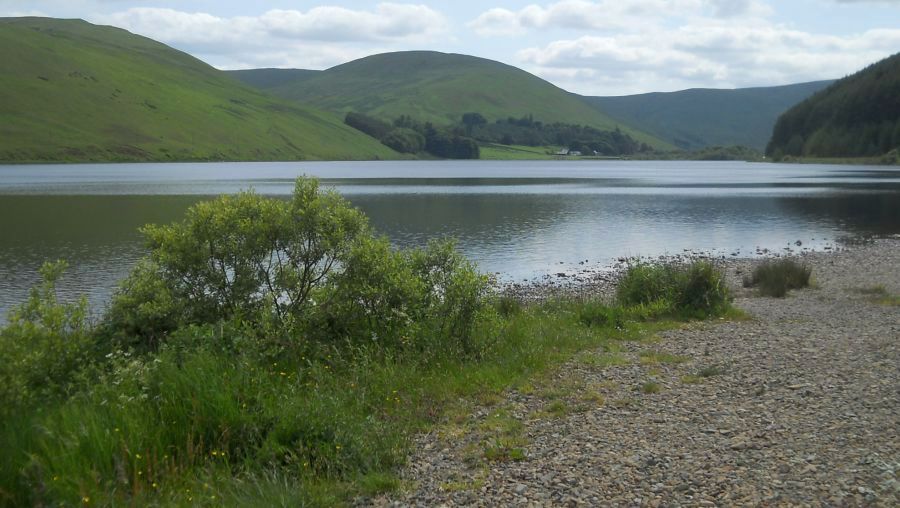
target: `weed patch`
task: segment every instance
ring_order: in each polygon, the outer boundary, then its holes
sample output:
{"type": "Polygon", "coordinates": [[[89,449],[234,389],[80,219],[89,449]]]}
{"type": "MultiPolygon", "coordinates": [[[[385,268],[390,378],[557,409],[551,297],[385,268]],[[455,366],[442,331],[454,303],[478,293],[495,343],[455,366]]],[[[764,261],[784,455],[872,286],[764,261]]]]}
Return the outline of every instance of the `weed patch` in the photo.
{"type": "Polygon", "coordinates": [[[780,298],[785,297],[789,290],[804,288],[810,286],[811,268],[793,259],[786,258],[777,260],[768,260],[757,266],[753,271],[751,276],[744,279],[744,287],[758,287],[760,295],[780,298]]]}
{"type": "Polygon", "coordinates": [[[626,306],[641,306],[648,311],[659,313],[663,312],[689,317],[697,317],[701,318],[723,314],[730,306],[731,299],[722,272],[708,262],[695,262],[689,265],[661,264],[636,264],[629,267],[620,282],[617,291],[617,297],[620,303],[626,306]]]}
{"type": "Polygon", "coordinates": [[[703,378],[707,378],[720,375],[724,372],[720,367],[714,366],[708,366],[700,370],[697,375],[703,378]]]}
{"type": "Polygon", "coordinates": [[[613,366],[629,365],[629,360],[623,355],[619,353],[603,353],[589,352],[591,353],[582,354],[579,358],[579,362],[585,365],[600,368],[605,368],[613,366]]]}
{"type": "Polygon", "coordinates": [[[646,382],[641,385],[640,391],[644,394],[655,394],[661,392],[662,387],[659,383],[653,382],[646,382]]]}
{"type": "Polygon", "coordinates": [[[671,364],[676,364],[686,362],[687,358],[665,352],[652,350],[640,351],[639,355],[641,364],[646,365],[671,364]]]}
{"type": "Polygon", "coordinates": [[[856,292],[870,297],[869,299],[875,303],[888,306],[900,306],[900,295],[894,295],[890,294],[884,285],[876,285],[871,287],[857,288],[856,292]]]}

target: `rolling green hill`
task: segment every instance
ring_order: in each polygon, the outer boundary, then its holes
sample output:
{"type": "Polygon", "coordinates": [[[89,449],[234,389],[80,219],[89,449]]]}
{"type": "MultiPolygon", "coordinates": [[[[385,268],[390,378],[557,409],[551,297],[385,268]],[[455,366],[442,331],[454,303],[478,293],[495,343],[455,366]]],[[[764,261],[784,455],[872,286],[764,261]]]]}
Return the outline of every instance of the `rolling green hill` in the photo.
{"type": "Polygon", "coordinates": [[[264,90],[267,90],[287,83],[301,81],[319,74],[322,71],[299,69],[263,68],[259,69],[239,70],[228,70],[223,72],[250,86],[264,90]]]}
{"type": "Polygon", "coordinates": [[[779,159],[783,156],[824,157],[870,157],[879,156],[895,149],[900,149],[900,52],[836,82],[826,89],[816,94],[787,111],[778,120],[774,128],[771,140],[766,150],[768,155],[779,159]]]}
{"type": "Polygon", "coordinates": [[[83,21],[40,18],[0,18],[0,161],[207,160],[364,159],[398,157],[396,153],[371,138],[342,124],[342,118],[265,95],[192,57],[155,41],[116,28],[93,25],[83,21]]]}
{"type": "Polygon", "coordinates": [[[660,148],[672,148],[669,144],[654,137],[627,127],[587,104],[580,98],[520,69],[494,61],[470,56],[426,51],[410,51],[373,55],[270,88],[271,93],[305,104],[338,112],[354,111],[390,120],[405,114],[417,120],[443,124],[458,122],[465,112],[478,112],[490,121],[528,115],[546,123],[559,122],[587,125],[606,130],[613,130],[617,126],[638,140],[660,148]]]}
{"type": "Polygon", "coordinates": [[[772,129],[779,115],[792,106],[829,85],[833,81],[819,81],[783,86],[736,89],[732,90],[716,89],[694,89],[665,93],[653,93],[616,97],[585,97],[587,101],[615,119],[656,136],[684,149],[691,150],[720,145],[743,145],[762,151],[771,136],[772,129]]]}

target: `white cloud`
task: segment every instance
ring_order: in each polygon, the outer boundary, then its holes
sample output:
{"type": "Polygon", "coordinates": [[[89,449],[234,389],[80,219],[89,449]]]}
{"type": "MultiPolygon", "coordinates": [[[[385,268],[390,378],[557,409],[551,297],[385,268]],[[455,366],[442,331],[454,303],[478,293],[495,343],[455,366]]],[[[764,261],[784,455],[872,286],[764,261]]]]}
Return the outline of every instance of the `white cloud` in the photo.
{"type": "Polygon", "coordinates": [[[773,24],[738,24],[719,21],[708,21],[655,32],[652,39],[636,33],[626,33],[603,37],[587,36],[553,42],[543,47],[528,48],[519,52],[518,57],[529,69],[574,91],[597,94],[634,93],[709,86],[724,87],[739,87],[782,84],[841,77],[890,54],[900,47],[900,29],[876,29],[849,36],[840,36],[813,34],[773,24]]]}
{"type": "Polygon", "coordinates": [[[0,16],[5,17],[45,17],[48,15],[42,11],[36,10],[21,11],[19,10],[14,10],[12,11],[4,11],[0,12],[0,16]]]}
{"type": "Polygon", "coordinates": [[[500,8],[489,9],[470,22],[468,26],[481,36],[503,36],[518,35],[534,29],[605,30],[625,30],[636,25],[646,29],[670,20],[702,16],[718,18],[757,18],[771,15],[772,8],[758,0],[634,0],[630,1],[614,0],[563,0],[544,6],[533,4],[516,11],[500,8]]]}
{"type": "Polygon", "coordinates": [[[448,22],[441,13],[425,5],[382,3],[369,10],[355,10],[333,6],[318,6],[306,11],[292,10],[270,10],[258,16],[221,17],[201,12],[186,12],[164,8],[135,7],[116,13],[90,17],[91,22],[114,25],[174,46],[219,66],[229,68],[270,65],[315,68],[327,67],[370,54],[376,50],[388,50],[398,44],[423,44],[447,34],[448,22]]]}
{"type": "Polygon", "coordinates": [[[372,41],[426,39],[443,34],[447,29],[447,23],[442,15],[429,7],[421,5],[382,3],[375,8],[374,12],[350,10],[342,7],[326,6],[315,7],[306,12],[291,10],[271,10],[258,19],[269,33],[291,39],[330,41],[372,41]]]}

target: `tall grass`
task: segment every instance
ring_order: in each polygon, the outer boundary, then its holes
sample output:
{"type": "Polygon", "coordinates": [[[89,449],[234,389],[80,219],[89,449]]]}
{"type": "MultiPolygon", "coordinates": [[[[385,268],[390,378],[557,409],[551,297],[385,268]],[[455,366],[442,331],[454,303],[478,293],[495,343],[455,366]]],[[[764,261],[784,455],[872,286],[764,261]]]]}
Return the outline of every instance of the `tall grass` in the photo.
{"type": "Polygon", "coordinates": [[[423,357],[414,354],[376,355],[357,349],[315,351],[309,356],[270,357],[239,346],[248,340],[236,326],[199,326],[170,338],[157,354],[140,356],[117,352],[89,374],[78,392],[53,404],[21,408],[0,431],[4,460],[0,466],[0,504],[13,506],[47,504],[91,504],[292,505],[332,505],[351,496],[397,484],[389,480],[405,458],[412,434],[439,422],[447,409],[463,400],[485,399],[557,365],[579,351],[670,325],[654,319],[646,306],[629,309],[603,307],[593,302],[558,301],[521,307],[489,330],[493,347],[478,358],[450,352],[423,357]],[[588,319],[593,315],[615,316],[609,320],[588,319]]]}
{"type": "Polygon", "coordinates": [[[668,309],[671,313],[686,317],[706,317],[723,313],[729,308],[731,298],[722,273],[709,262],[701,261],[687,265],[665,264],[636,264],[629,267],[620,281],[617,291],[617,299],[624,306],[642,305],[668,309]]]}
{"type": "Polygon", "coordinates": [[[765,261],[754,269],[750,278],[744,281],[744,286],[757,286],[761,295],[781,298],[786,296],[787,292],[792,289],[800,289],[810,286],[811,268],[793,259],[785,258],[783,259],[765,261]]]}

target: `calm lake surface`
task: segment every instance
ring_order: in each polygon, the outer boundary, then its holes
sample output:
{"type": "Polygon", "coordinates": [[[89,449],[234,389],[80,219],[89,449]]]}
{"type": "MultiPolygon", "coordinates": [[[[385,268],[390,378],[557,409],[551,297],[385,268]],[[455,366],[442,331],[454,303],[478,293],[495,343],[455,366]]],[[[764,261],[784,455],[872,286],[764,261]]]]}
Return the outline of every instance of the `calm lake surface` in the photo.
{"type": "Polygon", "coordinates": [[[65,296],[86,294],[96,309],[103,306],[116,284],[146,252],[137,228],[145,223],[177,221],[191,204],[210,196],[252,188],[264,195],[288,196],[296,176],[317,175],[325,185],[334,187],[368,214],[374,227],[400,246],[422,245],[430,239],[449,235],[459,239],[460,248],[486,272],[499,272],[502,279],[517,280],[576,270],[586,265],[606,265],[622,256],[676,254],[687,249],[709,251],[721,256],[754,256],[758,249],[824,249],[843,236],[872,233],[891,234],[900,232],[900,168],[763,164],[728,162],[542,161],[490,161],[436,162],[407,161],[396,162],[137,164],[0,166],[0,322],[11,306],[23,300],[37,279],[37,269],[44,260],[67,259],[71,267],[60,288],[65,296]]]}

